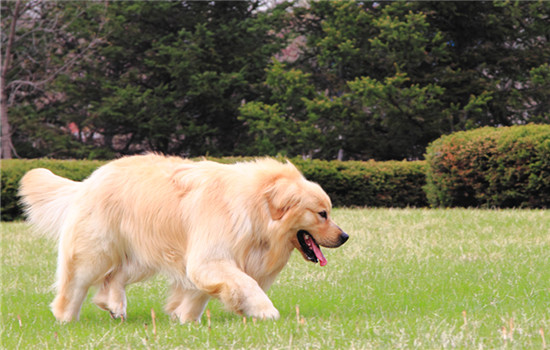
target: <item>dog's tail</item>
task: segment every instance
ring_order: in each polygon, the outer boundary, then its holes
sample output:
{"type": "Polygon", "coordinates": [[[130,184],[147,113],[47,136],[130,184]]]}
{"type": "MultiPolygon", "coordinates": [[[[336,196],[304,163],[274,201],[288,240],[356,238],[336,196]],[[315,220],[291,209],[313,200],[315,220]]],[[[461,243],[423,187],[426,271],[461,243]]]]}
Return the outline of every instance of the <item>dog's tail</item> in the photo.
{"type": "Polygon", "coordinates": [[[19,193],[27,219],[34,226],[41,232],[46,233],[51,237],[58,240],[62,226],[66,218],[69,207],[80,183],[55,175],[49,170],[41,168],[37,168],[29,171],[21,178],[19,193]]]}

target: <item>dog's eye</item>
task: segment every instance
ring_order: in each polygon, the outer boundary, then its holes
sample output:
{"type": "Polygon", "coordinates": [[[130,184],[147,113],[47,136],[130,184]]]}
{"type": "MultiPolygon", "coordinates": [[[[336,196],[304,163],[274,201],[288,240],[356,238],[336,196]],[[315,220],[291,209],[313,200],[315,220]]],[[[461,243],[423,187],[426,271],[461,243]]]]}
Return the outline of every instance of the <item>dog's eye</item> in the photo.
{"type": "Polygon", "coordinates": [[[322,211],[318,213],[323,219],[327,219],[327,213],[326,211],[322,211]]]}

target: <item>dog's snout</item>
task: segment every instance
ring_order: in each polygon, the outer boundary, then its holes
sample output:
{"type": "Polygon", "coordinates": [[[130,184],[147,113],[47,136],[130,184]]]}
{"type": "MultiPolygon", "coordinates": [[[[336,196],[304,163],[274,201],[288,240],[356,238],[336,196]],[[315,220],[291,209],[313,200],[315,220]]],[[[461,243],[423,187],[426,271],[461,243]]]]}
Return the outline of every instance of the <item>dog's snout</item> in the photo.
{"type": "Polygon", "coordinates": [[[349,235],[344,232],[342,232],[340,236],[340,244],[344,244],[349,238],[349,235]]]}

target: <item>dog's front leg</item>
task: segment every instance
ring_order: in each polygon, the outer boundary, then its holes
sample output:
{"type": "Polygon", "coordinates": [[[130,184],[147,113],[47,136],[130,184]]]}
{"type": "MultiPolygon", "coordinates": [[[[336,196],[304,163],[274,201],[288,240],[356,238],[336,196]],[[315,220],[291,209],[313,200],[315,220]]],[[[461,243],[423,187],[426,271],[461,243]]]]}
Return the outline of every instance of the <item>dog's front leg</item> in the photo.
{"type": "Polygon", "coordinates": [[[187,289],[178,283],[174,283],[167,303],[164,310],[173,317],[171,318],[177,318],[182,323],[196,321],[200,321],[201,316],[210,298],[209,295],[195,289],[187,289]]]}
{"type": "Polygon", "coordinates": [[[226,260],[217,260],[187,266],[187,271],[188,277],[199,289],[212,296],[220,299],[228,309],[235,312],[260,319],[279,319],[279,313],[263,290],[254,279],[236,266],[234,262],[226,260]]]}

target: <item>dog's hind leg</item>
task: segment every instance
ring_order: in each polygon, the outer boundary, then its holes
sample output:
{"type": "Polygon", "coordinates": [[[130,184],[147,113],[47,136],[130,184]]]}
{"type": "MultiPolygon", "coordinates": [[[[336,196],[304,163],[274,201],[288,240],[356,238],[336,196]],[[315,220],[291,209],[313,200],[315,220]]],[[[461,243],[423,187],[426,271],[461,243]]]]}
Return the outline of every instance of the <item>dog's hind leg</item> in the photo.
{"type": "Polygon", "coordinates": [[[61,322],[68,322],[79,318],[80,309],[84,299],[86,296],[90,284],[79,279],[76,275],[74,271],[64,271],[64,275],[57,281],[58,289],[57,295],[51,305],[52,311],[57,320],[61,322]]]}
{"type": "Polygon", "coordinates": [[[111,317],[115,319],[120,318],[125,320],[127,316],[126,312],[127,302],[125,291],[125,287],[130,284],[146,279],[153,275],[156,271],[131,261],[127,257],[124,262],[105,277],[98,291],[94,297],[93,302],[102,309],[110,312],[111,317]]]}
{"type": "Polygon", "coordinates": [[[84,300],[90,287],[97,279],[96,270],[91,270],[85,265],[90,264],[79,257],[74,255],[69,257],[60,257],[58,269],[57,291],[57,295],[51,305],[52,310],[57,320],[63,322],[78,320],[81,307],[84,300]]]}
{"type": "Polygon", "coordinates": [[[196,289],[186,289],[176,282],[172,286],[169,298],[164,310],[173,317],[178,319],[182,323],[193,321],[199,321],[206,306],[210,298],[209,295],[196,289]]]}
{"type": "Polygon", "coordinates": [[[98,243],[99,236],[87,231],[86,225],[67,225],[60,237],[57,272],[57,295],[51,305],[52,311],[57,320],[63,322],[78,320],[81,307],[90,287],[100,282],[113,268],[113,260],[108,251],[108,245],[98,243]]]}
{"type": "Polygon", "coordinates": [[[122,318],[123,321],[127,318],[126,313],[127,303],[125,291],[126,282],[123,276],[123,273],[114,272],[106,277],[98,291],[94,297],[93,302],[102,309],[110,312],[110,314],[113,319],[122,318]]]}

